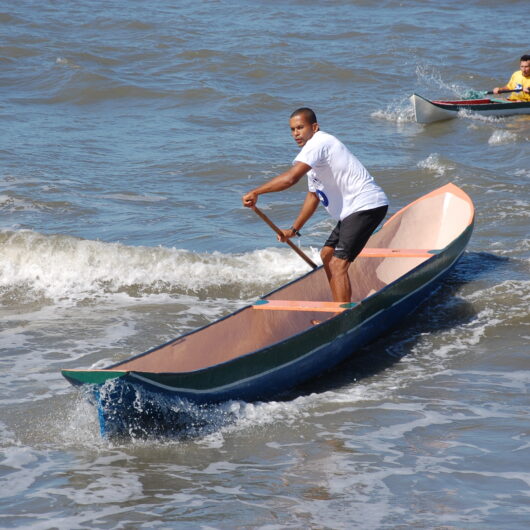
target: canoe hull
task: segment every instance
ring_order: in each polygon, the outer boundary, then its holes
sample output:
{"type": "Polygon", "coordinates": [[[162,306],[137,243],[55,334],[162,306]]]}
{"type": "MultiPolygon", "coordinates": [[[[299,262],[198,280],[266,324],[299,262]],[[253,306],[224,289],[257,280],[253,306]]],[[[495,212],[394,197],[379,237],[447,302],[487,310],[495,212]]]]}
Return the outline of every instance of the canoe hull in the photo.
{"type": "MultiPolygon", "coordinates": [[[[97,402],[101,432],[105,437],[135,436],[170,433],[178,430],[189,421],[188,403],[203,404],[235,400],[256,401],[278,395],[328,371],[382,334],[394,328],[435,290],[439,281],[455,264],[464,251],[473,229],[472,223],[463,233],[441,252],[344,313],[309,330],[267,348],[210,368],[189,373],[160,373],[122,372],[110,381],[93,385],[92,390],[97,402]]],[[[81,383],[64,370],[64,375],[74,384],[81,383]]]]}
{"type": "Polygon", "coordinates": [[[297,301],[293,306],[304,310],[267,311],[266,304],[248,306],[206,326],[138,355],[101,370],[62,370],[63,375],[74,385],[84,385],[98,408],[101,431],[104,436],[140,436],[178,432],[182,424],[200,422],[200,409],[213,404],[230,400],[253,401],[281,397],[283,393],[332,369],[361,348],[394,327],[421,304],[437,286],[439,281],[455,264],[465,250],[473,229],[474,209],[471,199],[455,185],[448,184],[410,203],[391,217],[370,239],[370,248],[351,265],[349,273],[352,284],[352,298],[358,302],[338,313],[327,314],[306,312],[309,306],[329,302],[329,289],[324,270],[320,267],[263,297],[283,307],[286,301],[297,301]],[[309,323],[316,317],[322,322],[316,325],[309,323]]]}
{"type": "Polygon", "coordinates": [[[455,118],[457,117],[460,111],[470,111],[485,116],[495,116],[500,117],[521,114],[530,114],[530,102],[500,102],[488,99],[480,100],[440,101],[432,101],[417,94],[413,94],[410,99],[413,107],[415,121],[424,124],[455,118]]]}

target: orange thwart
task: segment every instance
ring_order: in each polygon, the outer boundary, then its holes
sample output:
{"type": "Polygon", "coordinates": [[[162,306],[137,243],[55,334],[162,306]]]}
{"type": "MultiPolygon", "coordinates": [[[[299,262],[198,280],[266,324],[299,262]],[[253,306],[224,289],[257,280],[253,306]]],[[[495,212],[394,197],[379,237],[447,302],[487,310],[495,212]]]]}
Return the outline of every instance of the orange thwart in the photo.
{"type": "Polygon", "coordinates": [[[342,312],[355,306],[356,302],[350,303],[324,301],[308,301],[286,300],[258,300],[252,307],[258,310],[279,310],[302,311],[309,311],[330,312],[337,313],[342,312]]]}

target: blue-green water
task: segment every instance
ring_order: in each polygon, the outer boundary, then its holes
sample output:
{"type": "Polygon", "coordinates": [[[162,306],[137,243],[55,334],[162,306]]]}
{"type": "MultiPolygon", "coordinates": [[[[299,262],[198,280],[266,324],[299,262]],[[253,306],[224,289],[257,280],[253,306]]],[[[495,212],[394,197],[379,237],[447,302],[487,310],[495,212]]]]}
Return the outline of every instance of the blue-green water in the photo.
{"type": "MultiPolygon", "coordinates": [[[[529,44],[523,1],[422,2],[304,1],[98,2],[45,2],[9,2],[0,6],[0,319],[0,365],[4,379],[0,396],[0,526],[27,528],[524,528],[530,520],[529,389],[530,117],[487,119],[471,116],[425,126],[414,123],[408,98],[414,91],[428,97],[451,98],[505,84],[529,44]],[[211,410],[196,437],[112,445],[99,437],[96,413],[60,375],[60,368],[101,367],[147,349],[227,314],[308,270],[239,199],[244,192],[286,168],[298,151],[288,128],[288,114],[301,105],[315,108],[322,129],[339,136],[371,171],[391,199],[391,212],[451,180],[472,196],[477,210],[476,228],[467,253],[436,294],[401,328],[361,353],[360,357],[290,400],[261,403],[229,402],[211,410]],[[380,359],[379,369],[371,371],[366,358],[380,359]]],[[[304,182],[289,191],[260,198],[260,204],[277,224],[290,226],[307,189],[304,182]]],[[[333,223],[319,210],[304,232],[301,244],[314,260],[333,223]]]]}

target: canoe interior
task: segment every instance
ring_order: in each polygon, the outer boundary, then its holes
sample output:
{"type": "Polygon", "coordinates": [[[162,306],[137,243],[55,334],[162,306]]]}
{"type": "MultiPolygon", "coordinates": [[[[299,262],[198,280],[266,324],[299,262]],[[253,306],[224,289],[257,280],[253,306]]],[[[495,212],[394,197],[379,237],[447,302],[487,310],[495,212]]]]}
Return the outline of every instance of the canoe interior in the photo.
{"type": "MultiPolygon", "coordinates": [[[[334,317],[334,314],[306,311],[259,311],[249,306],[227,317],[145,353],[109,367],[113,370],[162,373],[184,373],[203,369],[255,351],[304,331],[312,326],[311,320],[316,319],[320,321],[334,317]]],[[[442,249],[463,232],[473,220],[473,207],[468,197],[455,186],[449,184],[412,203],[388,220],[379,231],[372,236],[367,246],[387,248],[420,248],[436,250],[442,249]]],[[[431,257],[358,257],[350,268],[350,277],[352,284],[352,301],[358,302],[384,287],[431,257]]],[[[320,268],[264,297],[270,300],[332,301],[329,285],[324,270],[320,268]]]]}

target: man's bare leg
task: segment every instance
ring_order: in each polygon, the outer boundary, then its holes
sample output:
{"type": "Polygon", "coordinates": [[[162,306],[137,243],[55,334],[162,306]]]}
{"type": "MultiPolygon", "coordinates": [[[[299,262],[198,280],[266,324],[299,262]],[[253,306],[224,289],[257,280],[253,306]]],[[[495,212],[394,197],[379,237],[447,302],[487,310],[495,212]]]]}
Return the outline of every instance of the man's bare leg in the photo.
{"type": "Polygon", "coordinates": [[[320,254],[326,274],[329,282],[331,277],[331,272],[329,266],[330,261],[333,256],[334,249],[335,248],[331,247],[324,246],[321,251],[320,254]]]}
{"type": "MultiPolygon", "coordinates": [[[[351,285],[348,274],[348,269],[351,263],[345,260],[333,256],[334,248],[324,246],[320,254],[331,289],[333,300],[337,302],[349,303],[351,300],[351,285]]],[[[310,322],[314,325],[321,324],[320,320],[314,319],[310,322]]]]}
{"type": "Polygon", "coordinates": [[[333,299],[336,302],[348,303],[351,302],[351,298],[352,292],[350,280],[348,274],[348,269],[350,265],[350,262],[333,256],[330,261],[330,268],[331,274],[330,283],[333,299]]]}
{"type": "Polygon", "coordinates": [[[333,256],[334,249],[331,247],[322,247],[321,256],[326,274],[329,281],[333,299],[336,302],[348,303],[351,302],[351,296],[352,292],[351,285],[348,274],[348,270],[351,262],[333,256]]]}

